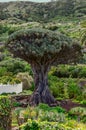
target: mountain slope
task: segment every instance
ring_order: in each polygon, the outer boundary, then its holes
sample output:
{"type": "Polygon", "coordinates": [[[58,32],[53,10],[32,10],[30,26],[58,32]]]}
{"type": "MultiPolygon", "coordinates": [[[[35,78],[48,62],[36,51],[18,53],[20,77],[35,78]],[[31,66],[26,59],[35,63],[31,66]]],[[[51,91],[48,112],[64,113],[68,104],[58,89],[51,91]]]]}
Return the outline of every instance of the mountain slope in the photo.
{"type": "Polygon", "coordinates": [[[55,1],[47,3],[42,3],[26,2],[25,1],[19,2],[18,1],[16,2],[0,3],[0,19],[2,20],[9,19],[13,19],[15,18],[20,20],[31,21],[48,21],[53,18],[59,15],[62,16],[71,16],[82,17],[86,15],[86,0],[58,0],[56,1],[55,1]]]}

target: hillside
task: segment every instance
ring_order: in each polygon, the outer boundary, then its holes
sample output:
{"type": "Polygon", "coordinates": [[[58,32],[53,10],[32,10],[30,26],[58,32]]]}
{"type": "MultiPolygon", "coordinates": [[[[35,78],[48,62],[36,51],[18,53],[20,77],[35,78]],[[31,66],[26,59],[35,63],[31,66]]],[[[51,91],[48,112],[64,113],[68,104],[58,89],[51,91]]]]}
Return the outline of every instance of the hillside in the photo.
{"type": "Polygon", "coordinates": [[[0,20],[16,21],[19,22],[23,20],[24,21],[49,21],[53,18],[57,17],[58,16],[63,16],[80,17],[84,17],[86,14],[86,0],[58,0],[56,1],[44,3],[25,2],[24,1],[18,2],[18,1],[16,2],[0,3],[0,20]]]}

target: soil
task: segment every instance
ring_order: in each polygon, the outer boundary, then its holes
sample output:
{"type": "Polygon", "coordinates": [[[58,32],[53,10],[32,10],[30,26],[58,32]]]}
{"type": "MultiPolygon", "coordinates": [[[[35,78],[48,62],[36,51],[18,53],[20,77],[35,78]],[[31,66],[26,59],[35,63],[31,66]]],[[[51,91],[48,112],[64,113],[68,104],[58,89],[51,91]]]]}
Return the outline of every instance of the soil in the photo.
{"type": "MultiPolygon", "coordinates": [[[[69,99],[64,99],[66,100],[57,100],[57,105],[62,107],[63,108],[67,111],[68,111],[72,108],[80,106],[82,107],[86,107],[86,105],[83,105],[79,103],[73,102],[73,101],[69,99]]],[[[13,100],[14,100],[19,103],[20,103],[20,107],[27,107],[29,102],[30,96],[26,95],[19,95],[17,96],[13,96],[13,100]]],[[[52,106],[53,108],[53,105],[52,106]]]]}
{"type": "Polygon", "coordinates": [[[61,103],[61,107],[65,109],[67,111],[68,111],[73,108],[76,107],[80,107],[78,106],[85,107],[86,107],[86,106],[82,105],[83,104],[76,103],[69,99],[67,100],[62,100],[61,103]]]}

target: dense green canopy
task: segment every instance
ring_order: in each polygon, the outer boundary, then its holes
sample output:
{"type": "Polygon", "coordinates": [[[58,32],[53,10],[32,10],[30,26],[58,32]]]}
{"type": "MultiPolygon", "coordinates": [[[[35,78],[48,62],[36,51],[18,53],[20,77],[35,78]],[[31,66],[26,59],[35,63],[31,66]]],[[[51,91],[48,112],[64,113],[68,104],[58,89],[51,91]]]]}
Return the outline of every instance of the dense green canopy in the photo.
{"type": "Polygon", "coordinates": [[[81,49],[80,45],[76,43],[70,38],[58,32],[59,33],[56,33],[52,31],[47,30],[38,28],[32,28],[34,29],[22,30],[18,31],[12,34],[9,38],[8,43],[7,45],[9,49],[14,55],[19,57],[25,60],[30,63],[35,60],[41,62],[39,63],[43,62],[42,63],[53,59],[53,62],[57,62],[57,64],[62,63],[67,63],[75,61],[81,57],[78,56],[81,56],[81,49]]]}

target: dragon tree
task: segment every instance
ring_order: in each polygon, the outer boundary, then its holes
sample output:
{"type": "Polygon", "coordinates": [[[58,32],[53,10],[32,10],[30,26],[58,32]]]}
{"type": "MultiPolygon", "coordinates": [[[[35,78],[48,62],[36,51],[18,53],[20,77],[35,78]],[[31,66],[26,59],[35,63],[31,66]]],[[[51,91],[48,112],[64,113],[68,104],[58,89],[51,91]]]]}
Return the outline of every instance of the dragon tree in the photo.
{"type": "Polygon", "coordinates": [[[10,35],[7,43],[7,47],[11,53],[12,52],[14,55],[15,56],[21,58],[26,61],[30,64],[32,68],[34,81],[35,87],[33,94],[32,94],[30,99],[29,104],[34,106],[39,104],[40,103],[45,103],[51,106],[56,104],[56,100],[55,99],[51,93],[48,87],[48,72],[50,69],[52,65],[65,64],[74,63],[72,62],[77,62],[80,58],[82,54],[81,53],[81,49],[80,45],[75,42],[70,38],[58,32],[58,33],[44,29],[34,28],[26,30],[21,30],[14,33],[10,35]]]}

